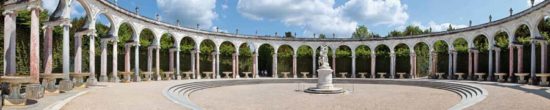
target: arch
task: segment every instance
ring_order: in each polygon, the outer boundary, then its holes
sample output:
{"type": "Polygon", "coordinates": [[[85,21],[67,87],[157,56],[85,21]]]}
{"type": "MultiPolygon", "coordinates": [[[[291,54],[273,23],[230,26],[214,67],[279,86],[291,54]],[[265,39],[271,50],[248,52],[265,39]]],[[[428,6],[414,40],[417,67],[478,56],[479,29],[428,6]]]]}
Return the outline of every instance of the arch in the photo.
{"type": "Polygon", "coordinates": [[[258,60],[258,68],[260,73],[260,77],[272,77],[274,76],[273,65],[273,55],[275,52],[274,47],[271,45],[267,43],[266,43],[259,45],[258,52],[259,57],[258,60]]]}
{"type": "MultiPolygon", "coordinates": [[[[228,41],[225,41],[221,43],[219,47],[219,59],[217,60],[220,60],[218,65],[220,66],[219,69],[220,69],[219,72],[229,72],[233,71],[233,67],[234,63],[233,60],[233,56],[236,52],[236,46],[232,43],[228,41]]],[[[228,78],[233,76],[225,76],[225,74],[219,74],[223,76],[220,77],[228,78]]]]}
{"type": "Polygon", "coordinates": [[[376,59],[376,69],[375,69],[377,73],[380,72],[385,72],[386,74],[386,76],[384,77],[389,78],[390,76],[390,68],[391,70],[390,61],[390,56],[391,48],[388,46],[384,44],[380,44],[375,47],[376,59]]]}
{"type": "Polygon", "coordinates": [[[404,43],[398,43],[394,48],[395,53],[396,57],[395,62],[395,73],[410,73],[411,69],[410,59],[410,55],[411,51],[408,45],[404,43]]]}
{"type": "Polygon", "coordinates": [[[199,47],[200,53],[200,57],[199,58],[200,64],[199,66],[201,77],[206,77],[205,71],[206,72],[214,72],[214,68],[213,70],[214,65],[212,65],[214,60],[213,52],[216,52],[216,45],[213,40],[207,39],[206,39],[199,43],[200,49],[199,47]]]}
{"type": "Polygon", "coordinates": [[[140,37],[139,43],[141,47],[146,47],[150,45],[154,44],[154,39],[156,38],[155,35],[151,29],[146,28],[144,29],[140,32],[139,39],[140,37]]]}
{"type": "Polygon", "coordinates": [[[119,28],[118,31],[118,41],[124,43],[129,41],[133,41],[133,40],[132,36],[133,37],[135,33],[135,29],[132,25],[131,23],[123,23],[117,28],[119,28]]]}
{"type": "MultiPolygon", "coordinates": [[[[360,45],[355,48],[356,62],[356,72],[359,73],[363,72],[366,73],[370,73],[371,71],[371,57],[372,51],[369,46],[365,45],[360,45]]],[[[364,78],[365,77],[371,77],[371,74],[365,74],[364,78]]]]}
{"type": "Polygon", "coordinates": [[[510,44],[509,41],[509,35],[507,32],[503,31],[498,31],[495,35],[494,39],[495,43],[495,54],[500,54],[500,58],[495,57],[495,59],[500,66],[498,67],[495,66],[495,73],[507,72],[510,70],[508,70],[510,62],[509,61],[509,50],[508,48],[510,44]],[[496,51],[496,50],[500,50],[501,51],[496,51]]]}
{"type": "Polygon", "coordinates": [[[529,43],[531,39],[531,35],[529,26],[525,24],[520,25],[517,29],[516,27],[514,38],[514,42],[525,45],[529,44],[529,43]]]}
{"type": "Polygon", "coordinates": [[[339,77],[344,78],[344,76],[342,76],[341,76],[340,72],[344,72],[348,73],[345,76],[346,77],[351,77],[353,72],[352,71],[352,59],[351,59],[354,49],[352,52],[351,47],[350,47],[346,45],[341,45],[336,48],[336,59],[335,66],[336,68],[334,73],[338,73],[334,75],[336,76],[334,77],[339,77]]]}
{"type": "Polygon", "coordinates": [[[98,37],[105,38],[113,36],[116,36],[114,35],[109,35],[115,32],[112,31],[114,31],[113,27],[114,24],[110,17],[106,14],[102,13],[99,14],[95,17],[100,19],[92,23],[93,24],[95,25],[96,35],[97,33],[98,37]]]}
{"type": "MultiPolygon", "coordinates": [[[[293,50],[292,46],[284,44],[279,47],[277,51],[278,57],[277,65],[278,73],[285,72],[290,72],[289,77],[293,76],[295,74],[291,72],[293,71],[292,69],[293,63],[292,59],[294,52],[294,48],[293,50]]],[[[283,77],[283,75],[281,74],[279,74],[279,77],[283,77]]]]}
{"type": "Polygon", "coordinates": [[[427,43],[423,42],[419,42],[414,45],[414,50],[416,57],[416,76],[419,77],[425,77],[429,75],[429,63],[430,47],[427,43]]]}
{"type": "Polygon", "coordinates": [[[449,53],[450,47],[446,41],[442,40],[437,40],[434,44],[433,46],[434,52],[438,53],[436,54],[438,55],[434,56],[438,58],[434,58],[436,63],[434,66],[435,66],[436,73],[447,73],[447,74],[443,74],[444,78],[449,78],[448,74],[450,72],[449,63],[453,63],[448,61],[450,61],[449,57],[449,53]]]}
{"type": "MultiPolygon", "coordinates": [[[[312,65],[316,65],[313,62],[316,58],[313,57],[313,49],[311,46],[307,45],[302,45],[297,48],[297,71],[298,73],[303,72],[307,72],[311,73],[306,76],[309,77],[313,77],[313,75],[315,72],[312,65]]],[[[303,77],[301,73],[297,76],[302,77],[303,77]]]]}

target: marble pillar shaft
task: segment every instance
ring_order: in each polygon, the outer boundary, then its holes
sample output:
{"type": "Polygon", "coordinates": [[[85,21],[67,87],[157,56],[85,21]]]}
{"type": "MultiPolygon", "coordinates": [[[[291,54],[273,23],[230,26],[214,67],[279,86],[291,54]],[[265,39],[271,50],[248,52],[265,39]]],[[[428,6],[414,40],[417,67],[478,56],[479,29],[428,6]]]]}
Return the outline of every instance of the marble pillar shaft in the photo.
{"type": "Polygon", "coordinates": [[[258,55],[255,51],[255,53],[253,53],[253,70],[254,78],[259,78],[258,63],[258,55]]]}
{"type": "Polygon", "coordinates": [[[410,56],[410,64],[411,62],[410,66],[411,64],[410,77],[411,79],[416,78],[416,68],[417,70],[416,61],[416,53],[411,53],[410,56]]]}
{"type": "Polygon", "coordinates": [[[518,55],[517,53],[518,58],[516,59],[518,59],[517,62],[518,63],[517,66],[518,64],[517,69],[518,73],[522,73],[523,71],[523,46],[518,46],[517,48],[518,52],[517,50],[518,55]]]}
{"type": "Polygon", "coordinates": [[[125,72],[130,72],[130,57],[131,49],[130,51],[131,47],[129,45],[125,45],[125,58],[124,63],[125,69],[124,67],[125,72]]]}
{"type": "Polygon", "coordinates": [[[542,42],[541,45],[541,54],[540,52],[541,58],[541,73],[546,73],[547,57],[547,42],[542,42]]]}
{"type": "Polygon", "coordinates": [[[154,47],[148,47],[147,56],[147,70],[148,72],[152,72],[153,58],[152,57],[154,56],[152,56],[154,49],[154,47]]]}
{"type": "Polygon", "coordinates": [[[493,49],[491,48],[489,48],[488,54],[489,54],[488,58],[489,56],[488,63],[489,61],[488,68],[488,72],[487,70],[488,74],[487,72],[488,76],[487,79],[488,81],[492,81],[493,79],[494,74],[493,71],[494,67],[493,69],[493,62],[494,64],[493,57],[493,49]]]}
{"type": "Polygon", "coordinates": [[[474,59],[473,63],[474,67],[474,69],[473,73],[475,73],[479,72],[478,69],[479,65],[478,67],[479,57],[479,51],[475,50],[473,53],[474,59]]]}
{"type": "Polygon", "coordinates": [[[373,53],[371,53],[371,78],[376,78],[375,74],[376,76],[376,55],[373,51],[373,53]]]}
{"type": "Polygon", "coordinates": [[[195,56],[196,56],[195,60],[197,61],[195,61],[196,65],[195,63],[196,70],[196,74],[198,78],[196,79],[201,79],[202,75],[201,77],[200,71],[201,73],[200,68],[200,51],[196,51],[195,56]]]}
{"type": "Polygon", "coordinates": [[[136,44],[134,48],[134,52],[135,50],[134,55],[134,81],[137,82],[141,81],[141,78],[139,74],[140,74],[139,61],[139,48],[140,46],[136,44]]]}
{"type": "Polygon", "coordinates": [[[180,63],[180,51],[178,46],[175,50],[175,54],[176,60],[175,69],[174,73],[175,72],[174,74],[177,80],[181,80],[181,76],[180,72],[181,74],[180,63]]]}
{"type": "Polygon", "coordinates": [[[316,79],[316,72],[317,68],[316,67],[317,65],[316,60],[317,62],[316,55],[316,49],[313,50],[312,59],[312,65],[313,69],[312,67],[312,73],[311,73],[314,79],[315,77],[316,79]]]}
{"type": "Polygon", "coordinates": [[[509,78],[510,80],[508,81],[511,81],[512,78],[514,73],[514,46],[509,46],[509,61],[508,59],[509,63],[508,68],[509,69],[508,73],[509,71],[509,78]]]}
{"type": "Polygon", "coordinates": [[[447,79],[452,79],[453,75],[452,69],[453,67],[453,61],[452,61],[455,56],[454,57],[452,53],[454,52],[450,51],[448,53],[448,74],[447,79]]]}
{"type": "Polygon", "coordinates": [[[156,73],[156,80],[161,80],[160,71],[160,47],[158,47],[154,50],[156,50],[155,53],[156,51],[155,60],[156,58],[155,64],[156,70],[155,75],[156,73]]]}
{"type": "MultiPolygon", "coordinates": [[[[101,60],[100,64],[101,62],[100,69],[100,76],[103,78],[100,78],[100,81],[104,82],[108,80],[106,80],[107,74],[107,41],[102,40],[100,45],[101,51],[101,55],[100,60],[101,60]]],[[[113,67],[116,67],[116,65],[113,65],[113,67]]]]}
{"type": "Polygon", "coordinates": [[[453,70],[453,73],[457,73],[457,62],[458,52],[454,51],[452,52],[453,58],[453,62],[452,60],[453,64],[453,68],[452,66],[453,70]]]}
{"type": "Polygon", "coordinates": [[[536,79],[536,75],[535,77],[536,71],[536,58],[537,60],[536,55],[536,41],[534,41],[531,43],[530,64],[530,77],[532,80],[530,81],[535,81],[536,79]]]}
{"type": "Polygon", "coordinates": [[[336,51],[335,49],[332,53],[332,68],[333,70],[332,75],[335,76],[336,76],[336,71],[337,73],[336,68],[336,51]]]}
{"type": "Polygon", "coordinates": [[[53,27],[47,26],[46,28],[45,26],[45,31],[44,40],[43,45],[44,43],[44,52],[43,56],[44,66],[44,74],[50,74],[52,73],[53,59],[53,54],[52,50],[53,38],[52,40],[53,32],[53,27]]]}
{"type": "Polygon", "coordinates": [[[80,73],[83,71],[81,70],[82,64],[82,37],[83,36],[75,35],[74,43],[75,49],[74,66],[74,73],[80,73]]]}
{"type": "Polygon", "coordinates": [[[15,53],[16,45],[16,19],[17,15],[16,12],[6,10],[4,13],[4,34],[3,32],[4,38],[4,58],[3,56],[4,63],[3,67],[4,72],[3,72],[5,76],[11,75],[15,75],[16,71],[16,51],[15,53]]]}
{"type": "Polygon", "coordinates": [[[293,54],[292,59],[293,57],[292,62],[292,69],[293,77],[296,78],[297,78],[297,73],[298,75],[297,68],[297,55],[295,54],[293,54]]]}
{"type": "Polygon", "coordinates": [[[495,73],[500,73],[500,57],[501,49],[499,48],[495,48],[495,73]]]}
{"type": "Polygon", "coordinates": [[[396,57],[395,52],[391,52],[390,55],[390,77],[391,79],[395,78],[395,69],[396,57]]]}
{"type": "Polygon", "coordinates": [[[278,78],[277,67],[278,62],[277,64],[278,59],[277,61],[278,58],[277,55],[278,57],[277,53],[274,53],[272,57],[273,57],[273,63],[272,61],[273,65],[272,63],[273,69],[272,67],[273,75],[272,73],[273,77],[274,78],[278,78]]]}
{"type": "Polygon", "coordinates": [[[474,51],[470,50],[468,52],[468,76],[467,74],[468,79],[472,79],[473,77],[472,69],[473,70],[472,68],[473,66],[472,67],[472,62],[473,58],[472,57],[473,52],[474,51]]]}
{"type": "Polygon", "coordinates": [[[232,56],[232,71],[234,74],[233,73],[233,78],[237,78],[238,74],[236,74],[236,53],[233,53],[232,56]]]}
{"type": "Polygon", "coordinates": [[[220,57],[219,59],[220,55],[220,52],[216,52],[215,56],[216,60],[216,64],[215,62],[216,66],[215,64],[216,68],[216,72],[215,70],[216,78],[219,78],[217,79],[221,78],[221,77],[220,73],[221,75],[220,70],[220,57]]]}
{"type": "Polygon", "coordinates": [[[351,77],[353,78],[356,78],[356,55],[354,54],[352,54],[352,73],[351,71],[352,75],[351,77]]]}
{"type": "MultiPolygon", "coordinates": [[[[238,52],[236,52],[235,61],[236,59],[235,63],[236,67],[235,72],[236,70],[236,74],[239,74],[240,72],[240,58],[239,60],[240,53],[238,52]]],[[[237,79],[239,76],[237,75],[237,79]]]]}
{"type": "Polygon", "coordinates": [[[174,70],[174,51],[170,50],[169,53],[169,70],[167,71],[173,72],[174,70]]]}
{"type": "Polygon", "coordinates": [[[119,81],[118,74],[118,70],[119,72],[118,67],[118,41],[114,40],[116,41],[113,41],[112,47],[113,51],[112,49],[113,52],[112,59],[113,60],[112,65],[113,66],[112,69],[112,80],[113,82],[117,82],[119,81]]]}
{"type": "Polygon", "coordinates": [[[217,57],[216,52],[213,52],[211,55],[212,62],[211,63],[211,68],[212,66],[211,70],[212,74],[212,79],[214,79],[218,78],[216,67],[216,59],[217,61],[216,57],[216,55],[217,57]]]}
{"type": "Polygon", "coordinates": [[[40,31],[39,26],[40,25],[39,21],[40,9],[36,8],[32,8],[34,9],[31,9],[31,26],[30,45],[30,65],[29,67],[30,71],[31,83],[41,83],[39,82],[40,66],[39,68],[40,62],[40,40],[39,36],[40,31]]]}
{"type": "Polygon", "coordinates": [[[89,71],[90,75],[89,80],[94,80],[90,82],[96,83],[97,82],[95,70],[95,59],[96,55],[95,48],[95,35],[90,35],[89,38],[89,48],[88,52],[89,51],[88,55],[89,59],[89,71]]]}
{"type": "Polygon", "coordinates": [[[62,60],[63,70],[63,74],[66,74],[66,77],[63,79],[69,79],[70,67],[70,37],[69,39],[70,24],[68,23],[64,24],[63,25],[63,36],[62,56],[63,56],[62,60]]]}

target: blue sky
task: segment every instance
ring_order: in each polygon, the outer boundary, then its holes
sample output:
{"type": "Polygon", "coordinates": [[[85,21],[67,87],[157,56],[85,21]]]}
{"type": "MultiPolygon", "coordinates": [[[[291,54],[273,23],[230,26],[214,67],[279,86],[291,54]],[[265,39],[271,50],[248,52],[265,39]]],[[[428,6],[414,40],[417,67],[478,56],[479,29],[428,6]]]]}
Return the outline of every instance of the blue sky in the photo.
{"type": "MultiPolygon", "coordinates": [[[[181,19],[183,26],[196,27],[196,24],[200,24],[201,29],[208,30],[214,30],[217,26],[223,31],[233,33],[238,28],[240,33],[249,34],[254,35],[258,30],[258,35],[272,35],[276,32],[280,34],[289,31],[296,33],[300,37],[312,37],[313,33],[317,34],[321,33],[329,35],[336,32],[336,37],[349,37],[355,28],[360,25],[366,25],[370,31],[382,35],[387,35],[388,32],[394,30],[402,30],[405,26],[412,25],[419,26],[424,29],[431,28],[435,31],[445,30],[450,23],[455,27],[466,27],[471,19],[474,25],[488,22],[488,16],[492,15],[494,20],[509,16],[508,9],[513,8],[515,13],[522,11],[530,7],[529,0],[117,0],[118,5],[129,10],[134,10],[136,6],[139,7],[140,14],[146,16],[154,18],[158,12],[164,22],[176,23],[176,19],[181,19]]],[[[85,12],[83,10],[76,0],[72,0],[75,7],[71,15],[74,17],[83,16],[85,12]]],[[[56,6],[57,0],[46,0],[44,6],[49,10],[56,6]]],[[[102,17],[100,17],[101,21],[108,22],[102,17]]],[[[543,0],[535,0],[539,2],[543,0]]]]}

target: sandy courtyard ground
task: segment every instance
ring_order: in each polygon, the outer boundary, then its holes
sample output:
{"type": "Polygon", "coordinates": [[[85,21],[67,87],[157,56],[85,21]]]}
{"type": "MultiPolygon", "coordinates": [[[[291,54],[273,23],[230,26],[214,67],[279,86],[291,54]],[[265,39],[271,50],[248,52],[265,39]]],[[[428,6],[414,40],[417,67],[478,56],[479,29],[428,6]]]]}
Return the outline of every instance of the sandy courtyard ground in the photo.
{"type": "MultiPolygon", "coordinates": [[[[389,85],[367,84],[359,84],[355,85],[347,84],[336,85],[351,90],[355,87],[355,91],[347,94],[327,95],[310,94],[302,92],[293,91],[299,88],[299,84],[288,84],[270,84],[248,85],[243,85],[222,87],[203,90],[192,93],[190,98],[192,101],[205,109],[214,110],[303,110],[333,110],[352,109],[401,110],[405,109],[410,110],[439,110],[448,109],[459,102],[460,97],[454,93],[443,90],[411,86],[389,85]]],[[[315,85],[306,83],[304,87],[311,87],[315,85]]]]}

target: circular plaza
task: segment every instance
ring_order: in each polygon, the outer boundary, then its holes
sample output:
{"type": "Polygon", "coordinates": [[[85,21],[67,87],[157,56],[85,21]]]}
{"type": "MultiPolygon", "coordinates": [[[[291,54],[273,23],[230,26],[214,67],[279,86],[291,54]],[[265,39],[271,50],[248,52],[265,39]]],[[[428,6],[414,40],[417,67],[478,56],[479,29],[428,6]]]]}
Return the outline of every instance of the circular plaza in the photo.
{"type": "MultiPolygon", "coordinates": [[[[116,0],[59,0],[54,2],[45,0],[7,0],[2,2],[2,27],[3,57],[0,79],[1,110],[81,110],[175,110],[182,109],[203,110],[333,110],[340,109],[429,110],[433,109],[468,110],[542,110],[550,108],[550,85],[548,69],[550,32],[550,0],[528,0],[530,5],[522,11],[506,10],[506,16],[495,20],[491,14],[487,22],[466,25],[453,28],[451,23],[446,30],[433,31],[425,27],[410,25],[402,31],[395,30],[383,37],[370,31],[364,26],[357,26],[350,38],[343,34],[316,33],[299,36],[294,32],[276,33],[271,35],[245,34],[246,30],[229,31],[205,24],[189,27],[188,21],[174,20],[170,22],[163,20],[164,16],[157,13],[152,17],[142,13],[151,13],[148,7],[129,10],[126,4],[121,4],[116,0]],[[74,12],[75,7],[80,7],[81,13],[74,12]]],[[[346,8],[336,8],[333,12],[338,13],[346,8]]],[[[400,4],[400,0],[388,0],[400,4]]]]}

